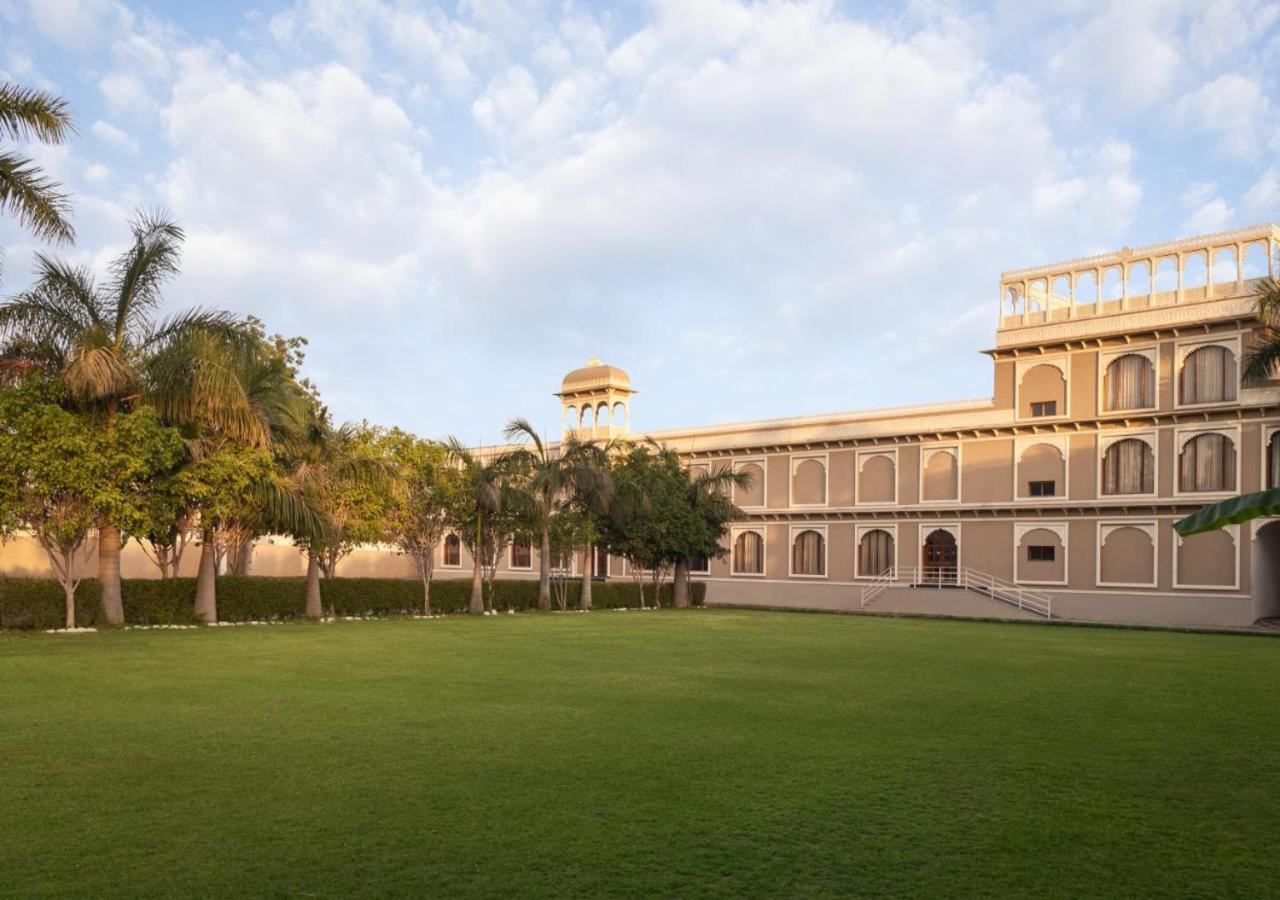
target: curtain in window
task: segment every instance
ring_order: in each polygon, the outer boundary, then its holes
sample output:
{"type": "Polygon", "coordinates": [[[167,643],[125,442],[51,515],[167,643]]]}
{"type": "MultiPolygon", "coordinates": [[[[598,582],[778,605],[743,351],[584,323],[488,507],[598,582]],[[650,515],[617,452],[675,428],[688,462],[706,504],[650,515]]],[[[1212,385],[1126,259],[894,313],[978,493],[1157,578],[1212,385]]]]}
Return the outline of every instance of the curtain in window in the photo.
{"type": "Polygon", "coordinates": [[[1213,491],[1217,492],[1233,490],[1235,485],[1235,450],[1229,439],[1219,434],[1203,434],[1191,439],[1183,447],[1180,462],[1180,491],[1213,491]]]}
{"type": "Polygon", "coordinates": [[[1135,438],[1120,440],[1108,448],[1103,459],[1103,482],[1102,493],[1106,495],[1154,493],[1154,456],[1150,447],[1144,442],[1135,438]]]}
{"type": "Polygon", "coordinates": [[[878,576],[884,574],[894,566],[893,538],[887,531],[875,529],[864,534],[859,545],[858,566],[858,573],[863,576],[878,576]]]}
{"type": "Polygon", "coordinates": [[[1188,355],[1184,361],[1180,381],[1181,402],[1186,404],[1218,402],[1235,400],[1237,379],[1234,355],[1226,348],[1216,346],[1200,347],[1188,355]]]}
{"type": "Polygon", "coordinates": [[[796,537],[793,547],[793,573],[803,575],[825,575],[823,553],[824,541],[822,535],[815,531],[807,530],[802,532],[796,537]]]}
{"type": "Polygon", "coordinates": [[[1269,441],[1268,450],[1268,488],[1280,487],[1280,432],[1276,432],[1269,441]]]}
{"type": "Polygon", "coordinates": [[[733,552],[733,572],[740,574],[763,574],[763,539],[754,532],[741,532],[736,539],[733,552]]]}
{"type": "Polygon", "coordinates": [[[1154,374],[1152,364],[1147,358],[1133,354],[1127,354],[1114,360],[1109,364],[1107,372],[1107,410],[1118,410],[1147,408],[1154,406],[1154,374]]]}
{"type": "Polygon", "coordinates": [[[448,535],[445,541],[443,558],[445,566],[453,566],[460,565],[460,539],[455,535],[448,535]]]}
{"type": "Polygon", "coordinates": [[[529,541],[518,539],[511,544],[511,568],[527,568],[531,566],[531,545],[529,541]]]}

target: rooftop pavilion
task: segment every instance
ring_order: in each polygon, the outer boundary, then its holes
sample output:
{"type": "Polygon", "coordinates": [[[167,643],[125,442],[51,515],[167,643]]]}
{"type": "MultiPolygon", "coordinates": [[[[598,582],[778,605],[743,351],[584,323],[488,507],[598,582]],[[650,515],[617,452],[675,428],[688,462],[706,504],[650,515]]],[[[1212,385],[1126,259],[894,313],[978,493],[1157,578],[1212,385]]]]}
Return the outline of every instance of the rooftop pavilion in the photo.
{"type": "Polygon", "coordinates": [[[1269,223],[1234,230],[1182,239],[1002,273],[997,343],[1000,347],[1105,334],[1154,323],[1156,317],[1162,325],[1237,314],[1251,309],[1256,279],[1276,275],[1280,267],[1280,229],[1269,223]]]}

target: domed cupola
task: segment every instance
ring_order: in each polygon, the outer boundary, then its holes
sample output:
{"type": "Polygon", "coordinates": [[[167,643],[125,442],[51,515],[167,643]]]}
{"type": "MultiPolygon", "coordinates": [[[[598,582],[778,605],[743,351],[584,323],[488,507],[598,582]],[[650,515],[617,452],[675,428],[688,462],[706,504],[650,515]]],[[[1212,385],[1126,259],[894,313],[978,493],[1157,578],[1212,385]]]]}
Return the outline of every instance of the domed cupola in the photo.
{"type": "Polygon", "coordinates": [[[628,374],[620,368],[602,363],[597,357],[591,357],[584,366],[567,373],[562,382],[561,390],[557,395],[562,401],[562,419],[565,432],[577,430],[582,437],[608,438],[626,435],[629,429],[629,399],[635,394],[628,374]]]}

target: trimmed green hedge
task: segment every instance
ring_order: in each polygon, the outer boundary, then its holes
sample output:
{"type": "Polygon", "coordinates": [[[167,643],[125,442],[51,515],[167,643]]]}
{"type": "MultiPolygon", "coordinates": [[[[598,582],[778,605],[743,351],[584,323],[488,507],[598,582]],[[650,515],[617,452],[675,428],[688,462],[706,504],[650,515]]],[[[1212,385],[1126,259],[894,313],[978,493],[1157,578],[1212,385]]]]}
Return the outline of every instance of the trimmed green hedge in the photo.
{"type": "MultiPolygon", "coordinates": [[[[303,619],[305,607],[305,578],[220,576],[217,586],[219,620],[228,621],[303,619]]],[[[322,579],[321,590],[326,612],[333,611],[338,615],[400,615],[421,613],[421,583],[412,579],[340,578],[322,579]]],[[[122,590],[126,621],[131,624],[180,624],[196,622],[192,612],[196,579],[180,578],[171,580],[131,579],[123,581],[122,590]]],[[[64,601],[61,586],[49,579],[1,578],[0,583],[0,628],[31,629],[61,628],[64,624],[64,601]]],[[[459,613],[468,611],[471,584],[469,579],[433,580],[431,594],[432,612],[459,613]]],[[[536,580],[500,580],[496,583],[495,608],[529,610],[536,608],[537,586],[536,580]]],[[[593,608],[602,609],[639,606],[637,590],[632,582],[595,582],[592,591],[593,608]]],[[[77,590],[77,625],[102,626],[99,582],[86,579],[77,590]]],[[[695,581],[691,586],[691,604],[702,605],[707,585],[695,581]]],[[[568,601],[570,608],[578,607],[580,581],[569,584],[568,601]]],[[[661,594],[662,606],[671,605],[671,585],[664,585],[661,594]]],[[[652,586],[646,584],[646,601],[652,605],[652,586]]]]}

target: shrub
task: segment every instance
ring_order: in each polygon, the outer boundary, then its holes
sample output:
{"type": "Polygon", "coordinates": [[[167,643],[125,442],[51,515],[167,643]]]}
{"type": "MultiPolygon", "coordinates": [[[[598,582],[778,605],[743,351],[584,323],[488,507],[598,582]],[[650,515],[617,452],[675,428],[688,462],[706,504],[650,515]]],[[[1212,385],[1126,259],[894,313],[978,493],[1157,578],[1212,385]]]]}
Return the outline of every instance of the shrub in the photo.
{"type": "MultiPolygon", "coordinates": [[[[305,578],[295,577],[227,576],[219,576],[217,588],[219,620],[236,621],[302,619],[305,613],[305,578]]],[[[326,612],[331,610],[338,615],[404,615],[422,612],[422,592],[419,580],[405,579],[340,577],[321,580],[321,590],[326,612]]],[[[179,624],[196,622],[192,610],[195,592],[195,578],[166,579],[128,579],[122,585],[125,619],[128,624],[179,624]]],[[[35,629],[61,628],[64,624],[64,601],[61,587],[52,579],[0,578],[0,628],[35,629]]],[[[431,594],[432,612],[461,613],[468,610],[471,584],[467,578],[433,580],[431,594]]],[[[522,611],[536,608],[537,580],[498,580],[495,585],[495,608],[522,611]]],[[[593,608],[602,609],[639,606],[636,586],[633,582],[598,582],[593,584],[593,608]]],[[[87,578],[77,590],[77,624],[83,627],[101,626],[99,583],[87,578]]],[[[689,595],[693,605],[703,605],[706,584],[694,581],[689,595]]],[[[581,583],[576,580],[567,587],[570,608],[577,608],[581,583]]],[[[661,605],[671,605],[671,585],[662,587],[661,605]]],[[[646,584],[646,601],[652,604],[652,587],[646,584]]]]}

